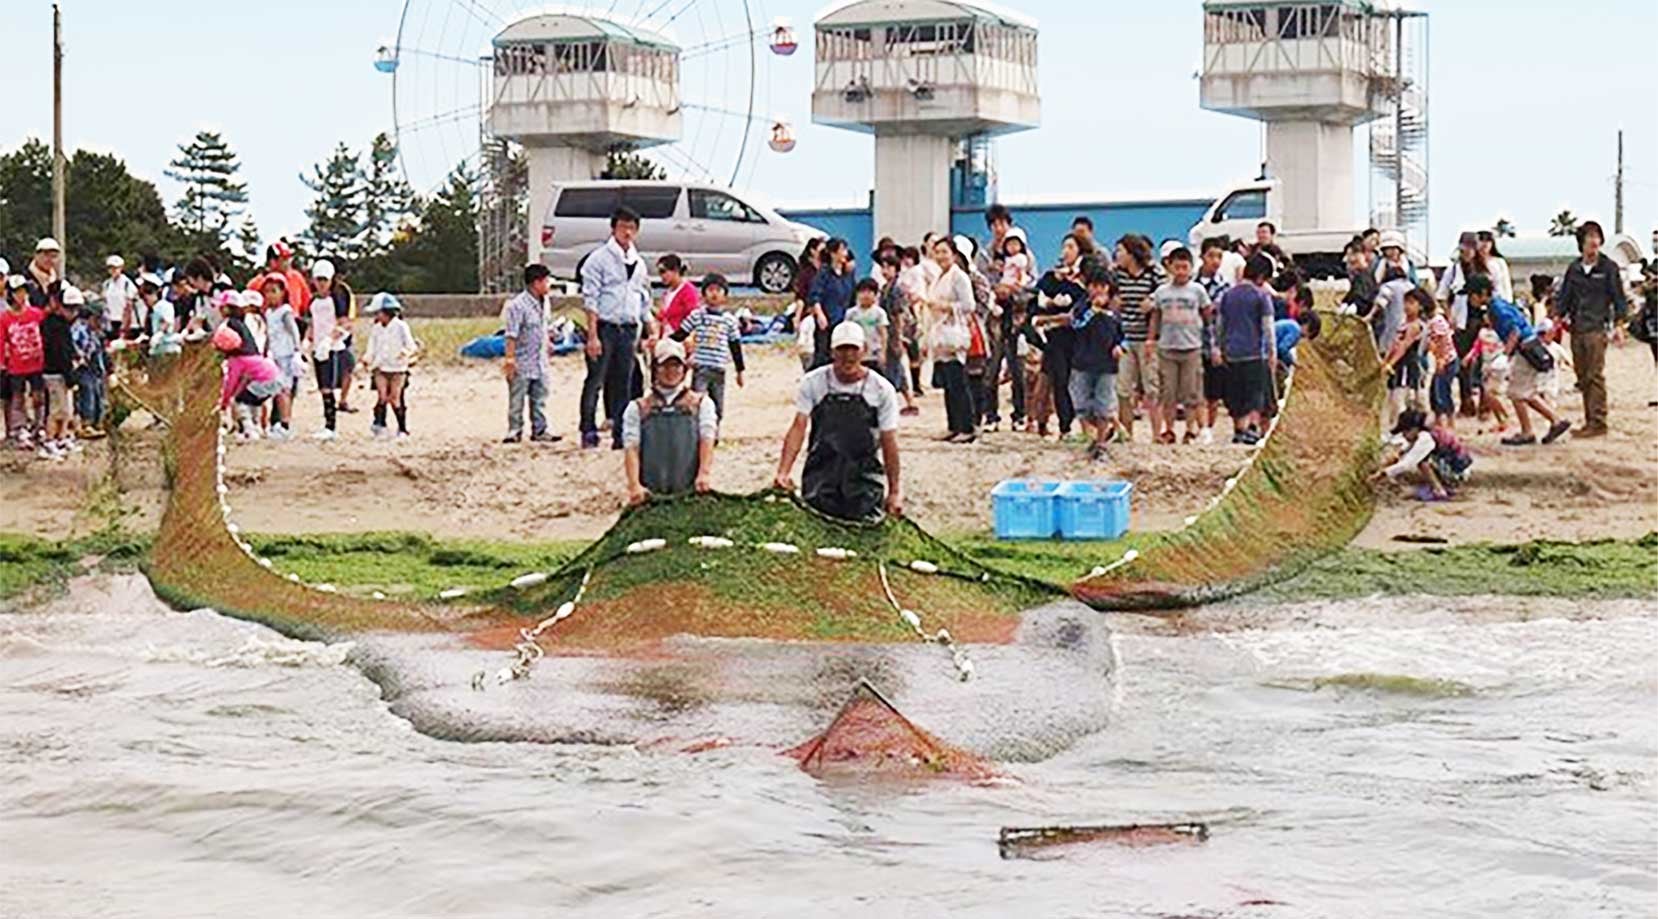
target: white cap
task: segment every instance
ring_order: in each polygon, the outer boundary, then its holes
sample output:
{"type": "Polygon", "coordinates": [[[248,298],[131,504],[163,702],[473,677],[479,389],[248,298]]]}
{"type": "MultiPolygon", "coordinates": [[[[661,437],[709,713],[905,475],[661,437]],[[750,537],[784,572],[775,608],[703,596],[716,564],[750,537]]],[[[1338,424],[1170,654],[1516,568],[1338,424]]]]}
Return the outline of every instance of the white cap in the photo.
{"type": "Polygon", "coordinates": [[[655,344],[653,352],[653,366],[671,359],[680,361],[683,365],[686,361],[685,349],[681,343],[670,338],[662,338],[655,344]]]}
{"type": "Polygon", "coordinates": [[[37,253],[50,251],[55,252],[61,252],[61,246],[56,239],[49,237],[44,237],[38,241],[35,250],[37,253]]]}
{"type": "Polygon", "coordinates": [[[1026,232],[1022,227],[1015,226],[1010,228],[1006,235],[1005,239],[1012,239],[1016,238],[1028,246],[1028,238],[1026,232]]]}
{"type": "Polygon", "coordinates": [[[20,274],[13,274],[6,277],[6,286],[8,291],[13,290],[22,289],[26,287],[28,282],[27,278],[20,274]]]}
{"type": "Polygon", "coordinates": [[[1166,240],[1161,244],[1159,256],[1160,260],[1167,260],[1172,253],[1178,249],[1183,248],[1183,244],[1178,240],[1170,238],[1166,240]]]}
{"type": "Polygon", "coordinates": [[[3,258],[0,258],[0,278],[4,278],[10,275],[11,269],[8,261],[3,258]]]}
{"type": "Polygon", "coordinates": [[[1402,232],[1394,229],[1382,231],[1379,244],[1379,249],[1397,248],[1402,250],[1406,248],[1405,238],[1402,232]]]}
{"type": "Polygon", "coordinates": [[[1535,332],[1540,335],[1552,332],[1554,325],[1552,318],[1546,316],[1539,319],[1535,326],[1535,332]]]}
{"type": "Polygon", "coordinates": [[[159,289],[165,285],[162,278],[150,272],[142,272],[137,279],[140,285],[148,285],[153,286],[159,289]]]}
{"type": "Polygon", "coordinates": [[[332,262],[326,259],[319,259],[313,264],[311,273],[313,278],[318,279],[333,279],[335,276],[335,267],[332,262]]]}
{"type": "Polygon", "coordinates": [[[952,237],[952,244],[956,251],[971,261],[977,251],[977,246],[974,240],[968,236],[963,234],[959,234],[952,237]]]}
{"type": "Polygon", "coordinates": [[[115,254],[108,257],[105,262],[106,267],[115,268],[124,268],[125,264],[125,260],[122,256],[115,254]]]}
{"type": "Polygon", "coordinates": [[[71,285],[65,285],[62,289],[60,297],[63,305],[77,307],[85,305],[85,299],[84,295],[80,289],[71,285]]]}
{"type": "Polygon", "coordinates": [[[245,308],[261,308],[264,304],[264,297],[262,292],[254,290],[242,291],[240,298],[240,305],[245,308]]]}
{"type": "Polygon", "coordinates": [[[848,346],[854,346],[862,349],[866,347],[866,339],[863,327],[856,322],[844,321],[834,328],[831,338],[831,349],[836,349],[848,346]]]}

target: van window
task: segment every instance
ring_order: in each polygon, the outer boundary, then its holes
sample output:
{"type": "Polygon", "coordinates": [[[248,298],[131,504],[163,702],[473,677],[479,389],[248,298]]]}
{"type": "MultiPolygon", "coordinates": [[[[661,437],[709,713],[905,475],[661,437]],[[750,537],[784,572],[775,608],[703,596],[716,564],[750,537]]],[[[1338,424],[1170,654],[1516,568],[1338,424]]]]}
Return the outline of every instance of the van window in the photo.
{"type": "Polygon", "coordinates": [[[554,210],[554,217],[579,218],[603,218],[608,220],[617,208],[620,198],[619,190],[611,187],[599,188],[567,188],[562,191],[554,210]]]}
{"type": "Polygon", "coordinates": [[[689,193],[690,214],[693,219],[756,223],[765,223],[764,218],[756,211],[734,197],[718,191],[699,189],[691,189],[689,193]]]}
{"type": "Polygon", "coordinates": [[[1220,222],[1230,220],[1258,220],[1266,218],[1267,194],[1266,190],[1247,190],[1236,192],[1229,196],[1217,210],[1213,222],[1220,222]]]}
{"type": "Polygon", "coordinates": [[[667,219],[673,217],[680,197],[680,188],[676,186],[631,186],[623,188],[621,199],[623,204],[633,209],[645,220],[658,219],[667,219]]]}

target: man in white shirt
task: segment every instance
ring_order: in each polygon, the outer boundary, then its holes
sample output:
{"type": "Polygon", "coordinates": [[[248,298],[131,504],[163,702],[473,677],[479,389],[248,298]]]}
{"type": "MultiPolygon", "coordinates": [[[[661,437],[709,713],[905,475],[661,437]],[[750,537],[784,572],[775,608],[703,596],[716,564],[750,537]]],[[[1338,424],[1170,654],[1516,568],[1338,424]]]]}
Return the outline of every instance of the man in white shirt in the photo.
{"type": "Polygon", "coordinates": [[[640,230],[640,215],[625,206],[618,209],[611,218],[612,236],[585,259],[581,269],[581,293],[586,319],[586,342],[587,372],[579,405],[583,449],[597,448],[599,442],[597,410],[601,388],[604,402],[604,417],[612,422],[612,448],[622,450],[621,415],[630,401],[642,392],[643,379],[635,359],[644,328],[646,339],[656,337],[647,331],[651,321],[649,272],[634,244],[640,230]],[[633,389],[637,378],[639,392],[633,389]]]}
{"type": "Polygon", "coordinates": [[[134,314],[138,303],[136,284],[124,274],[124,259],[119,255],[112,255],[105,259],[109,277],[102,286],[102,296],[107,329],[110,338],[121,337],[124,331],[143,329],[145,318],[134,314]]]}
{"type": "Polygon", "coordinates": [[[863,328],[852,322],[843,322],[834,328],[831,339],[832,363],[807,373],[801,382],[796,402],[797,414],[785,436],[775,484],[783,490],[793,491],[792,469],[803,445],[810,439],[801,484],[801,495],[808,505],[829,516],[849,520],[865,520],[879,517],[882,510],[894,517],[901,516],[903,506],[897,438],[899,399],[891,383],[862,364],[866,343],[863,328]]]}

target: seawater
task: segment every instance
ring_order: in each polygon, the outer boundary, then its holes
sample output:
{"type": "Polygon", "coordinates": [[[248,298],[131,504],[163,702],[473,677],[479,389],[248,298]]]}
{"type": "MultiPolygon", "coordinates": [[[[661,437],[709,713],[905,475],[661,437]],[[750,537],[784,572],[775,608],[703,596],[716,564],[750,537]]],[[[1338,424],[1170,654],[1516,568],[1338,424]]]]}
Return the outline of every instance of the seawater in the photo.
{"type": "Polygon", "coordinates": [[[1079,685],[1077,709],[1109,708],[1108,723],[1050,758],[1007,765],[1008,780],[978,787],[947,782],[897,787],[818,782],[770,750],[743,744],[689,756],[621,745],[446,741],[419,733],[361,668],[362,648],[295,641],[209,611],[166,611],[137,577],[80,581],[47,608],[0,614],[0,917],[850,916],[1642,917],[1658,913],[1658,667],[1658,621],[1647,603],[1401,598],[1270,606],[1233,605],[1211,616],[1224,630],[1186,634],[1130,617],[1111,618],[1120,664],[1108,686],[1079,685]],[[1001,826],[1206,820],[1213,833],[1204,845],[1138,849],[1078,848],[1038,860],[1002,860],[995,841],[1001,826]]]}

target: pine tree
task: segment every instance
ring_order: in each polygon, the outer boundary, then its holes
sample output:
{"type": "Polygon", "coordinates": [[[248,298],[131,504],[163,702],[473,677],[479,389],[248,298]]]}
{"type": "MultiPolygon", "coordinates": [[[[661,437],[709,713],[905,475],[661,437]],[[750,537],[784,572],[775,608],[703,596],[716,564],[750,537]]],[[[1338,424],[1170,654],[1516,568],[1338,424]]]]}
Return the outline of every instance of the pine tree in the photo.
{"type": "Polygon", "coordinates": [[[636,152],[623,148],[614,148],[608,153],[602,179],[621,180],[660,180],[668,178],[666,170],[655,162],[636,152]]]}
{"type": "Polygon", "coordinates": [[[1553,218],[1548,234],[1554,237],[1562,237],[1575,235],[1578,219],[1569,209],[1562,211],[1553,218]]]}
{"type": "Polygon", "coordinates": [[[244,272],[249,272],[260,269],[264,264],[260,233],[252,216],[244,216],[236,235],[237,249],[235,254],[238,269],[244,272]]]}
{"type": "Polygon", "coordinates": [[[476,193],[478,176],[463,163],[449,177],[443,188],[423,204],[417,228],[397,244],[390,256],[395,276],[388,284],[400,291],[441,293],[472,292],[479,289],[478,262],[478,203],[476,193]]]}
{"type": "Polygon", "coordinates": [[[322,257],[353,261],[365,255],[365,192],[364,177],[359,156],[341,141],[327,161],[314,166],[310,177],[301,176],[301,182],[317,196],[304,212],[310,222],[302,236],[311,251],[322,257]]]}
{"type": "Polygon", "coordinates": [[[1503,238],[1512,238],[1516,236],[1516,230],[1513,223],[1508,218],[1504,217],[1498,219],[1493,229],[1493,233],[1496,237],[1503,238]]]}
{"type": "Polygon", "coordinates": [[[241,167],[236,155],[218,133],[204,130],[197,133],[189,143],[179,145],[180,157],[170,162],[164,175],[185,185],[184,194],[174,207],[184,230],[205,241],[210,237],[221,246],[227,235],[226,230],[232,218],[242,213],[248,199],[246,184],[235,179],[241,167]]]}
{"type": "Polygon", "coordinates": [[[398,228],[416,212],[415,194],[403,177],[397,162],[398,151],[388,134],[380,133],[373,139],[364,170],[363,224],[365,229],[363,243],[365,256],[372,258],[381,256],[389,251],[398,228]]]}

